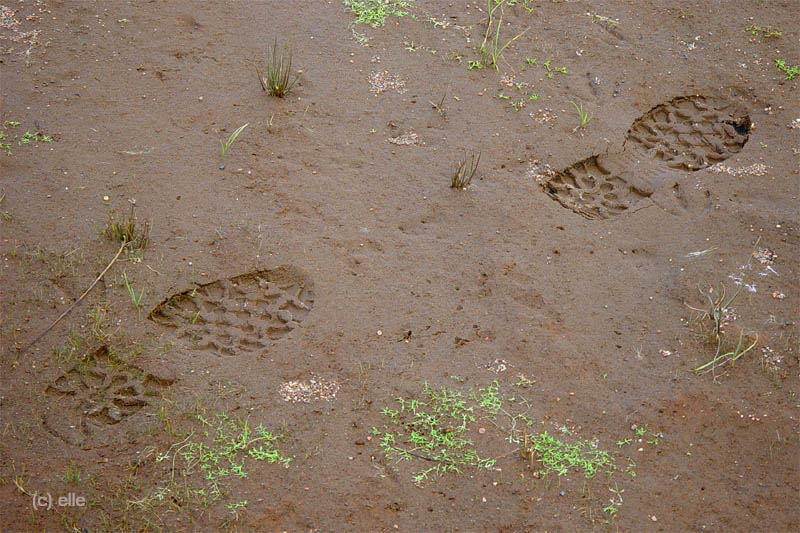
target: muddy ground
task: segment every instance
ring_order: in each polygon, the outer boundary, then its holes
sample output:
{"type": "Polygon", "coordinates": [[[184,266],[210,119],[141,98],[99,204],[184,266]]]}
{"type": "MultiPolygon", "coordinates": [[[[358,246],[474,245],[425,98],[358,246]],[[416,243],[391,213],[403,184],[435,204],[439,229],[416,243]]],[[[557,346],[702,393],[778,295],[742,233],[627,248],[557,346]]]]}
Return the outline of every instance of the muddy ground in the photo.
{"type": "Polygon", "coordinates": [[[376,28],[360,22],[343,2],[75,2],[27,0],[0,5],[0,117],[4,122],[0,211],[0,513],[4,530],[478,530],[787,531],[800,529],[798,510],[798,164],[800,160],[799,78],[787,79],[800,58],[797,2],[521,1],[495,10],[488,45],[500,26],[499,47],[517,35],[494,64],[477,51],[487,32],[486,2],[422,1],[376,28]],[[441,446],[414,447],[411,399],[437,406],[432,390],[464,403],[431,422],[444,440],[456,436],[481,458],[444,459],[441,446]],[[256,78],[275,39],[291,44],[300,81],[283,100],[266,94],[256,78]],[[127,245],[90,293],[46,335],[29,347],[95,280],[121,248],[104,234],[110,217],[127,217],[134,202],[137,229],[150,228],[147,248],[127,245]],[[607,451],[605,465],[592,475],[583,463],[548,471],[543,434],[581,455],[607,451]],[[453,162],[480,153],[472,183],[462,191],[449,187],[453,162]],[[248,123],[222,160],[219,141],[248,123]],[[572,102],[588,114],[585,129],[572,102]]]}

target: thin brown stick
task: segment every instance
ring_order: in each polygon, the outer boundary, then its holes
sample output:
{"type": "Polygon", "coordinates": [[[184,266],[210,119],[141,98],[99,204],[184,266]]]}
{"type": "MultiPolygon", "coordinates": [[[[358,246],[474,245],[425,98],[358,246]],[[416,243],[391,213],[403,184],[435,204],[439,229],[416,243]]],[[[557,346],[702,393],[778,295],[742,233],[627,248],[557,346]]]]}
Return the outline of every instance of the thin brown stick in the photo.
{"type": "Polygon", "coordinates": [[[20,355],[24,354],[47,334],[61,320],[77,306],[102,278],[116,261],[122,252],[128,241],[123,240],[123,241],[118,251],[112,260],[79,298],[66,310],[48,327],[35,339],[26,347],[21,351],[20,355]]]}

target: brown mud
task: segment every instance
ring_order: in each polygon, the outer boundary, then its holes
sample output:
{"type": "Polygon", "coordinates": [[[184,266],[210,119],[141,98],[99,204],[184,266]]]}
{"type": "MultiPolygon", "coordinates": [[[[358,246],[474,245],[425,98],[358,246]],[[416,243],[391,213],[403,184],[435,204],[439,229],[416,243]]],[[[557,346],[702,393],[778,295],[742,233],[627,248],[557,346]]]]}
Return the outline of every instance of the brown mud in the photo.
{"type": "Polygon", "coordinates": [[[497,71],[476,52],[486,33],[486,2],[418,0],[409,13],[376,28],[361,24],[342,2],[0,1],[0,115],[5,145],[0,156],[0,510],[2,530],[427,530],[797,531],[800,526],[798,309],[800,130],[798,84],[774,65],[800,63],[797,2],[521,1],[502,9],[500,44],[528,29],[500,54],[497,71]],[[399,398],[422,398],[425,385],[470,395],[497,382],[507,413],[524,412],[527,419],[479,414],[463,435],[492,463],[412,480],[436,461],[417,449],[407,462],[386,456],[378,441],[399,398]],[[616,472],[543,474],[543,453],[527,451],[521,420],[528,435],[546,431],[566,443],[589,442],[615,460],[616,472]],[[137,223],[151,228],[146,250],[127,250],[77,308],[28,351],[22,351],[91,284],[120,246],[101,234],[110,213],[127,214],[133,201],[137,223]],[[268,96],[256,78],[275,39],[291,42],[299,82],[284,99],[268,96]],[[478,169],[466,190],[450,189],[450,170],[463,153],[481,153],[478,169]],[[738,359],[704,374],[690,371],[714,359],[713,316],[719,310],[720,347],[738,359]],[[204,469],[234,434],[259,439],[229,451],[236,461],[204,469]],[[40,495],[85,497],[85,505],[33,506],[40,495]],[[222,160],[219,141],[248,123],[222,160]],[[573,101],[592,116],[582,129],[573,101]]]}

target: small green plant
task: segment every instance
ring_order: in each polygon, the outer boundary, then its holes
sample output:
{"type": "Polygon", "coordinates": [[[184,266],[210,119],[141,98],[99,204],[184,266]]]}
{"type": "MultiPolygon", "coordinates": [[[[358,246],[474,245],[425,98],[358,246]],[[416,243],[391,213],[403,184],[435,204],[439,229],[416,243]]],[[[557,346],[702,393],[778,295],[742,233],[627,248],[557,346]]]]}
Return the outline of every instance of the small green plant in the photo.
{"type": "Polygon", "coordinates": [[[66,471],[62,478],[65,482],[69,483],[78,484],[82,481],[82,473],[80,468],[75,466],[72,462],[67,467],[66,471]]]}
{"type": "Polygon", "coordinates": [[[545,476],[551,473],[555,473],[559,476],[565,475],[573,468],[583,471],[585,478],[592,478],[600,469],[612,474],[615,468],[614,459],[606,451],[600,450],[591,441],[580,441],[573,444],[563,442],[549,435],[547,431],[543,431],[537,435],[524,434],[521,456],[531,462],[537,461],[543,466],[539,471],[540,476],[545,476]]]}
{"type": "Polygon", "coordinates": [[[135,207],[135,203],[131,201],[131,209],[128,217],[118,217],[115,211],[109,212],[107,225],[101,232],[110,239],[120,243],[125,243],[131,251],[137,251],[144,250],[149,243],[150,229],[150,222],[148,221],[141,225],[137,221],[134,213],[135,207]]]}
{"type": "Polygon", "coordinates": [[[586,111],[584,111],[582,103],[579,105],[572,101],[569,101],[575,108],[579,116],[580,121],[579,126],[575,127],[575,131],[580,128],[581,129],[585,129],[587,124],[593,117],[586,111]]]}
{"type": "Polygon", "coordinates": [[[356,17],[355,23],[360,23],[367,24],[373,27],[383,26],[389,16],[395,16],[402,17],[408,15],[408,11],[412,6],[415,0],[344,0],[343,4],[348,7],[356,17]]]}
{"type": "Polygon", "coordinates": [[[221,156],[223,160],[227,152],[231,146],[246,127],[250,125],[247,123],[237,128],[223,143],[223,140],[220,140],[221,152],[221,156]]]}
{"type": "Polygon", "coordinates": [[[468,60],[467,65],[468,70],[482,70],[484,67],[483,62],[479,61],[468,60]]]}
{"type": "Polygon", "coordinates": [[[480,161],[481,153],[470,152],[469,155],[464,151],[463,157],[455,163],[450,174],[451,182],[451,188],[459,189],[464,189],[470,184],[476,170],[480,161]]]}
{"type": "Polygon", "coordinates": [[[491,65],[498,71],[498,62],[500,57],[507,47],[526,33],[528,30],[527,28],[501,46],[500,35],[502,22],[503,6],[508,0],[494,0],[494,5],[492,5],[492,0],[487,0],[487,30],[485,34],[484,40],[478,49],[478,51],[484,59],[484,63],[491,65]],[[493,20],[494,14],[497,9],[501,9],[501,13],[496,28],[493,32],[493,20]]]}
{"type": "Polygon", "coordinates": [[[615,482],[615,488],[609,488],[609,491],[614,495],[609,501],[609,505],[602,509],[612,518],[618,513],[620,507],[623,502],[622,496],[621,495],[624,491],[624,489],[619,489],[615,482]]]}
{"type": "Polygon", "coordinates": [[[466,468],[489,468],[494,465],[494,460],[481,458],[471,441],[466,438],[467,429],[476,419],[475,406],[470,405],[462,393],[446,388],[432,389],[426,382],[423,387],[422,399],[397,397],[398,409],[383,408],[381,413],[388,417],[391,427],[385,425],[383,431],[373,426],[372,435],[378,439],[379,446],[385,457],[399,462],[404,460],[423,459],[432,465],[412,475],[413,482],[419,485],[432,473],[444,474],[449,472],[460,473],[466,468]]]}
{"type": "Polygon", "coordinates": [[[300,79],[302,72],[298,71],[292,79],[292,54],[291,45],[287,43],[279,53],[276,37],[269,54],[270,58],[267,63],[265,73],[256,69],[257,74],[263,90],[276,97],[284,97],[294,86],[300,79]]]}
{"type": "MultiPolygon", "coordinates": [[[[156,462],[168,461],[172,466],[171,478],[174,478],[176,464],[183,467],[183,477],[190,477],[196,473],[202,474],[202,487],[189,489],[191,494],[198,497],[207,505],[222,499],[229,491],[225,488],[230,479],[247,478],[246,459],[265,461],[270,464],[278,463],[287,467],[292,459],[284,456],[278,450],[276,444],[283,436],[270,433],[261,425],[254,429],[250,427],[248,421],[233,418],[223,413],[207,417],[198,412],[194,417],[201,425],[200,430],[192,433],[181,442],[173,445],[164,452],[156,454],[156,462]],[[199,438],[194,438],[196,432],[199,438]],[[182,464],[177,462],[182,458],[182,464]]],[[[229,503],[228,509],[232,512],[245,508],[246,502],[229,503]]]]}
{"type": "Polygon", "coordinates": [[[125,286],[132,301],[136,309],[140,309],[141,302],[144,292],[144,287],[138,296],[133,288],[130,283],[128,279],[127,275],[125,271],[123,271],[123,278],[125,286]]]}
{"type": "Polygon", "coordinates": [[[761,33],[762,37],[766,39],[773,38],[782,37],[782,30],[774,29],[769,26],[765,27],[761,27],[756,25],[750,25],[745,28],[745,31],[755,36],[761,33]]]}
{"type": "Polygon", "coordinates": [[[786,74],[786,80],[793,80],[800,72],[800,65],[788,66],[784,60],[779,59],[775,59],[775,63],[776,67],[780,71],[786,74]]]}
{"type": "Polygon", "coordinates": [[[716,299],[712,297],[712,291],[704,291],[698,287],[699,294],[707,299],[709,306],[708,311],[687,306],[691,309],[699,313],[697,324],[700,329],[700,335],[705,337],[707,343],[716,345],[714,357],[708,362],[693,369],[693,373],[700,373],[713,372],[715,381],[717,377],[716,370],[723,365],[730,365],[754,348],[758,341],[758,337],[745,349],[744,344],[744,330],[740,329],[738,341],[735,347],[731,350],[724,348],[726,344],[725,340],[724,329],[730,319],[732,311],[731,306],[745,285],[748,270],[744,270],[742,278],[738,281],[739,287],[726,301],[725,286],[720,282],[716,299]],[[705,325],[710,320],[711,326],[707,333],[704,333],[705,325]]]}

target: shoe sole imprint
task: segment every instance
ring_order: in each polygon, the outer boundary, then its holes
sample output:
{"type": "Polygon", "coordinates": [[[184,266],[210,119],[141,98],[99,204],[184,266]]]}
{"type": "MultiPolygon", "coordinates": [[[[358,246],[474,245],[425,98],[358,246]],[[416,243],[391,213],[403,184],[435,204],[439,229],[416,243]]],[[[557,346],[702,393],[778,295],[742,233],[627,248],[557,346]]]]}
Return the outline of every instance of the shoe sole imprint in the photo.
{"type": "Polygon", "coordinates": [[[43,417],[43,426],[53,435],[74,446],[89,447],[93,441],[104,442],[105,438],[101,436],[96,439],[98,433],[102,433],[123,422],[159,398],[172,381],[156,377],[134,366],[122,363],[112,358],[107,347],[103,346],[63,373],[45,389],[45,394],[53,398],[53,405],[43,417]]]}
{"type": "Polygon", "coordinates": [[[220,355],[231,355],[256,352],[265,348],[270,340],[277,340],[287,335],[301,323],[312,309],[314,300],[312,282],[299,269],[292,267],[280,267],[272,270],[256,271],[233,277],[210,282],[172,296],[159,304],[147,317],[155,323],[174,330],[179,338],[188,339],[194,348],[220,355]]]}
{"type": "Polygon", "coordinates": [[[592,156],[555,173],[552,177],[542,183],[545,192],[563,206],[591,219],[605,219],[620,215],[661,188],[673,186],[682,171],[694,171],[724,160],[741,151],[748,139],[750,121],[747,115],[738,108],[721,100],[699,96],[677,98],[653,108],[634,122],[626,135],[623,152],[601,156],[592,156]]]}

